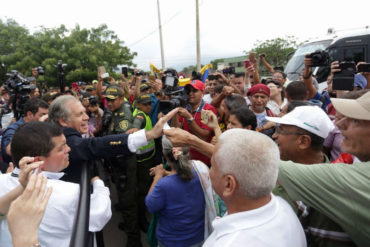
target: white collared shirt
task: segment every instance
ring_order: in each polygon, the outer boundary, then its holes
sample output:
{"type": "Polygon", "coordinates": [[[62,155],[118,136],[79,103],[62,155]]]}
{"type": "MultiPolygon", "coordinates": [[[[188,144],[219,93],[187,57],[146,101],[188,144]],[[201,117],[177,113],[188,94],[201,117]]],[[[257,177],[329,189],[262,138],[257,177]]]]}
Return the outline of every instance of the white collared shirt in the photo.
{"type": "Polygon", "coordinates": [[[142,129],[129,135],[128,138],[127,144],[128,148],[132,153],[136,153],[137,150],[141,147],[148,144],[148,142],[146,138],[145,129],[142,129]]]}
{"type": "Polygon", "coordinates": [[[306,238],[302,227],[297,217],[292,209],[285,200],[277,196],[271,195],[271,201],[262,207],[253,210],[227,215],[221,218],[215,219],[213,222],[214,231],[206,241],[202,247],[213,247],[217,246],[224,247],[233,246],[231,247],[245,246],[262,247],[269,246],[280,247],[292,246],[297,247],[306,246],[306,238]]]}
{"type": "MultiPolygon", "coordinates": [[[[74,220],[77,210],[79,198],[79,184],[67,182],[56,179],[61,177],[62,173],[42,172],[48,177],[47,186],[53,188],[44,216],[39,227],[39,239],[41,246],[46,247],[69,247],[74,220]],[[51,177],[58,178],[53,180],[51,177]]],[[[89,231],[95,232],[101,230],[110,219],[112,214],[111,209],[111,203],[109,189],[105,187],[102,180],[96,180],[93,184],[93,194],[91,194],[90,209],[89,231]]],[[[7,193],[19,185],[18,177],[15,177],[10,174],[0,174],[0,197],[7,193]]],[[[11,239],[7,224],[7,219],[0,220],[0,246],[12,246],[11,239]]],[[[18,169],[15,169],[14,173],[18,174],[18,169]]]]}

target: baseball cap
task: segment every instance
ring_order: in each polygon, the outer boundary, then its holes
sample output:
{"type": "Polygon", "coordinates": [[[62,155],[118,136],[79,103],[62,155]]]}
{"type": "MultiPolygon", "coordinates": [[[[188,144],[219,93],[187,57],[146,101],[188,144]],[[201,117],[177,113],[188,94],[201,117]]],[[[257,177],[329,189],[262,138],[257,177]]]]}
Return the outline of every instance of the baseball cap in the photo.
{"type": "Polygon", "coordinates": [[[273,122],[280,124],[292,125],[298,127],[316,135],[325,139],[334,128],[334,125],[330,119],[324,111],[320,107],[316,106],[299,106],[287,114],[280,118],[278,117],[266,117],[267,120],[273,122]]]}
{"type": "Polygon", "coordinates": [[[148,94],[143,94],[139,96],[136,100],[137,103],[146,104],[146,103],[150,103],[152,101],[150,95],[148,94]]]}
{"type": "Polygon", "coordinates": [[[199,80],[192,80],[190,83],[185,86],[185,89],[190,87],[190,86],[198,90],[200,90],[204,93],[205,90],[205,86],[203,82],[199,80]]]}
{"type": "Polygon", "coordinates": [[[150,88],[150,85],[147,83],[144,83],[140,84],[140,90],[141,92],[146,90],[150,88]]]}
{"type": "Polygon", "coordinates": [[[333,105],[336,110],[337,111],[343,115],[354,119],[365,120],[370,120],[370,92],[368,92],[356,99],[348,99],[332,98],[331,100],[333,105]]]}
{"type": "Polygon", "coordinates": [[[266,96],[270,97],[270,91],[269,87],[263,84],[259,83],[260,84],[257,84],[253,86],[248,90],[247,95],[248,96],[252,96],[257,93],[261,93],[266,95],[266,96]]]}
{"type": "Polygon", "coordinates": [[[117,86],[110,86],[106,89],[105,94],[106,98],[111,99],[115,99],[119,97],[122,97],[123,96],[123,92],[121,88],[117,86]]]}

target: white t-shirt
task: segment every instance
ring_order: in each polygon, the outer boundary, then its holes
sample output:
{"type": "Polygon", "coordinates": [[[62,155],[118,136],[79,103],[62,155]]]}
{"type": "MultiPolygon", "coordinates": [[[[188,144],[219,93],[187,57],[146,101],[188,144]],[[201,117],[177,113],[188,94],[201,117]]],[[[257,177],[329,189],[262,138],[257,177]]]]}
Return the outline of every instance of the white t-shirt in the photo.
{"type": "Polygon", "coordinates": [[[271,201],[267,204],[259,208],[253,210],[227,215],[221,218],[215,219],[212,224],[214,228],[214,230],[210,236],[205,242],[203,247],[226,247],[230,246],[235,247],[249,246],[258,247],[285,247],[287,246],[302,247],[306,246],[306,238],[302,227],[296,215],[289,204],[283,199],[277,196],[271,195],[271,201]]]}

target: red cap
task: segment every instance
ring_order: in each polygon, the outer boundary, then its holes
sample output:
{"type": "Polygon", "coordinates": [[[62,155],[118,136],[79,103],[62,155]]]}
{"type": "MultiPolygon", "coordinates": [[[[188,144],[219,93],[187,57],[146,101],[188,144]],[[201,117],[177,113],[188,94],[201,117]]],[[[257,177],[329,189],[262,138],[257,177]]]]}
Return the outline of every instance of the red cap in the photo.
{"type": "Polygon", "coordinates": [[[266,95],[266,96],[270,97],[270,91],[269,87],[268,87],[265,85],[260,83],[258,84],[257,84],[253,86],[248,90],[247,95],[248,96],[252,96],[257,93],[261,93],[266,95]]]}
{"type": "Polygon", "coordinates": [[[185,86],[185,88],[190,86],[189,85],[198,90],[201,90],[204,94],[205,90],[205,86],[203,82],[199,80],[194,80],[192,81],[188,84],[185,86]]]}

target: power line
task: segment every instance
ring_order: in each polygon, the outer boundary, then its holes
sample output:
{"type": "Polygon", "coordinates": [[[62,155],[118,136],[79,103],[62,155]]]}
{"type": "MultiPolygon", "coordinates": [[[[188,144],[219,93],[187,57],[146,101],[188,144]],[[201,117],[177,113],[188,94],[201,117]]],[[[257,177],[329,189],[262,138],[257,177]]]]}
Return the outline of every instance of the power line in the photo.
{"type": "MultiPolygon", "coordinates": [[[[159,27],[156,28],[152,31],[143,37],[138,40],[134,42],[127,46],[131,48],[132,47],[141,42],[155,33],[159,30],[159,27]]],[[[171,22],[174,18],[181,14],[184,10],[179,10],[181,11],[178,11],[165,22],[162,26],[164,26],[171,22]]],[[[204,0],[202,0],[202,1],[199,6],[202,6],[204,2],[204,0]]]]}

